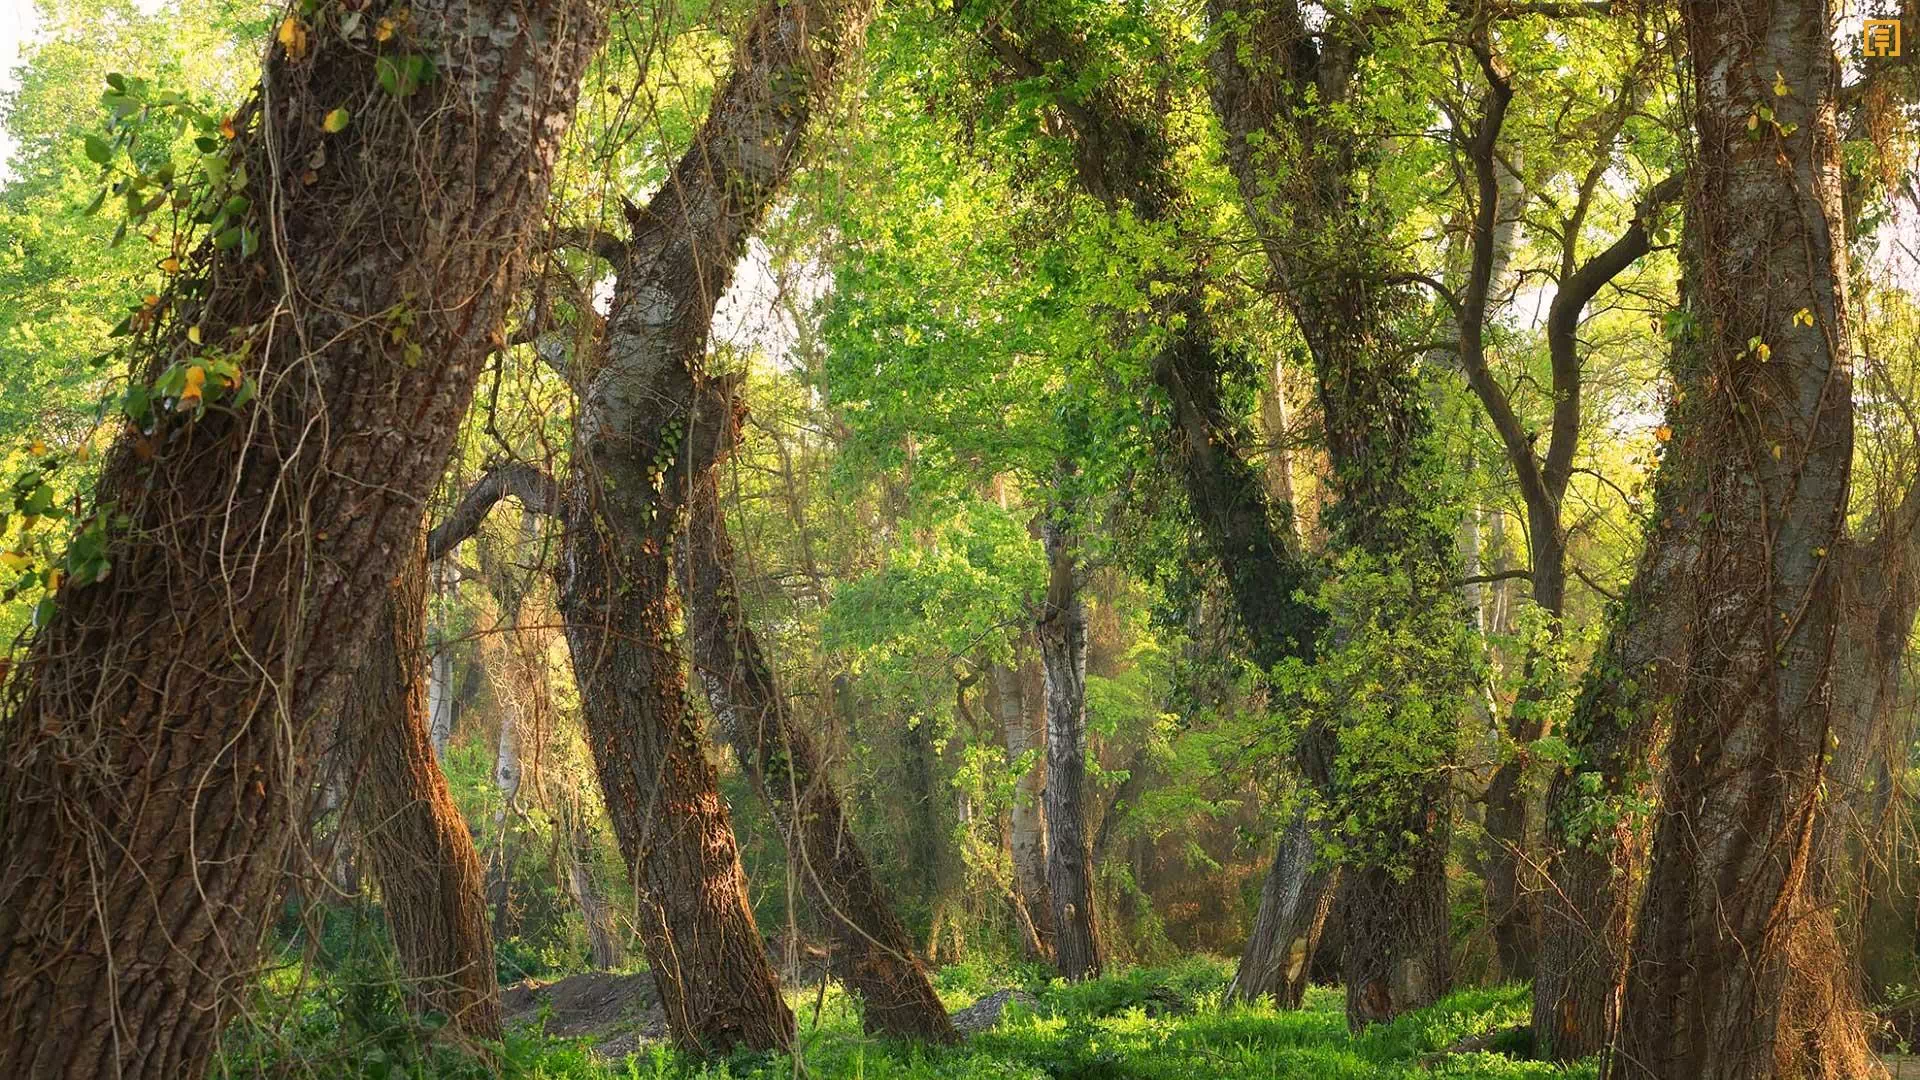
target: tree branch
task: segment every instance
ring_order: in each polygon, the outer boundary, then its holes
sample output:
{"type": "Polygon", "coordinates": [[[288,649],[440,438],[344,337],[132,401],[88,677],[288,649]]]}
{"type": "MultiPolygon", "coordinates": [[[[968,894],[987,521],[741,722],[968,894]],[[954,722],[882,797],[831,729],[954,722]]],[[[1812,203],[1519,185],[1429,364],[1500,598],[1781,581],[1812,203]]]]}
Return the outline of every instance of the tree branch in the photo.
{"type": "Polygon", "coordinates": [[[1672,174],[1643,195],[1627,230],[1608,248],[1561,281],[1549,311],[1547,329],[1555,400],[1551,432],[1543,478],[1549,495],[1557,504],[1569,481],[1578,437],[1582,364],[1578,353],[1577,330],[1585,307],[1603,286],[1651,249],[1651,222],[1662,207],[1677,197],[1685,185],[1685,173],[1672,174]]]}
{"type": "Polygon", "coordinates": [[[508,495],[515,497],[530,511],[553,515],[559,511],[560,495],[558,486],[543,470],[525,462],[510,462],[491,467],[468,490],[445,520],[431,530],[428,539],[428,560],[432,561],[444,557],[462,542],[475,534],[494,505],[508,495]]]}

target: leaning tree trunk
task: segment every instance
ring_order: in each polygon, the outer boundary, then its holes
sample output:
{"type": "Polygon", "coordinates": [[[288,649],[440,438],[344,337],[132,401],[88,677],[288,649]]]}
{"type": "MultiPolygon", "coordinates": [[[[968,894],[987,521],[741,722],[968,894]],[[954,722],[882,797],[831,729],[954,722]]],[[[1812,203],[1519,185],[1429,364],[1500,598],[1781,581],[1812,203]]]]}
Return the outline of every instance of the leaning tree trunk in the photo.
{"type": "Polygon", "coordinates": [[[1607,1067],[1613,1078],[1861,1077],[1880,1071],[1867,1048],[1857,1003],[1834,999],[1832,981],[1808,978],[1810,966],[1845,964],[1844,953],[1819,894],[1816,844],[1834,721],[1831,689],[1840,612],[1832,558],[1844,538],[1852,450],[1852,385],[1848,345],[1846,244],[1835,106],[1840,74],[1832,50],[1833,10],[1829,0],[1690,0],[1681,7],[1692,63],[1698,161],[1690,187],[1690,213],[1699,237],[1707,392],[1695,416],[1703,491],[1693,506],[1701,554],[1693,582],[1699,612],[1679,690],[1662,813],[1654,837],[1647,886],[1629,965],[1619,1044],[1607,1067]],[[1770,101],[1773,122],[1748,127],[1758,100],[1770,101]]]}
{"type": "Polygon", "coordinates": [[[1038,733],[1026,694],[1024,664],[995,664],[990,669],[996,709],[1010,766],[1018,767],[1010,812],[1010,848],[1016,895],[1032,924],[1036,946],[1045,959],[1051,959],[1053,928],[1051,905],[1047,889],[1047,851],[1044,806],[1045,779],[1044,710],[1038,733]],[[1035,749],[1041,752],[1023,769],[1020,761],[1035,749]]]}
{"type": "Polygon", "coordinates": [[[864,1026],[869,1033],[930,1042],[954,1042],[958,1037],[915,952],[915,944],[875,876],[845,816],[813,739],[793,722],[770,665],[743,613],[733,567],[733,550],[720,503],[713,469],[695,480],[690,527],[681,547],[694,666],[721,729],[750,780],[766,801],[803,889],[832,936],[834,972],[862,999],[864,1026]]]}
{"type": "Polygon", "coordinates": [[[257,96],[238,114],[226,178],[248,177],[254,244],[201,245],[166,291],[136,319],[134,385],[153,385],[170,371],[201,395],[158,396],[109,456],[96,490],[106,546],[97,559],[77,544],[72,572],[8,682],[0,759],[0,1076],[199,1077],[255,963],[290,841],[309,794],[321,718],[337,706],[348,665],[375,630],[368,618],[415,538],[425,497],[442,472],[481,361],[501,335],[529,229],[544,209],[551,170],[585,66],[606,28],[599,0],[509,4],[470,0],[372,0],[363,22],[406,13],[390,52],[424,57],[437,76],[404,99],[377,90],[374,52],[322,25],[303,28],[296,54],[273,48],[257,96]],[[199,365],[203,349],[241,360],[252,402],[199,365]],[[344,101],[359,103],[344,130],[321,122],[344,101]]]}
{"type": "Polygon", "coordinates": [[[425,532],[418,547],[403,564],[375,619],[382,629],[368,645],[340,712],[341,752],[349,757],[351,820],[369,860],[416,1013],[443,1013],[453,1029],[473,1039],[499,1039],[501,1020],[492,933],[489,929],[479,856],[435,758],[429,728],[425,682],[425,532]]]}
{"type": "Polygon", "coordinates": [[[1227,990],[1226,999],[1251,1002],[1270,997],[1280,1008],[1299,1008],[1303,1002],[1311,963],[1338,891],[1341,869],[1323,856],[1326,838],[1314,815],[1315,790],[1327,787],[1334,749],[1330,732],[1318,726],[1302,735],[1296,757],[1296,772],[1302,779],[1301,789],[1295,793],[1295,806],[1266,877],[1256,918],[1234,977],[1227,990]]]}
{"type": "Polygon", "coordinates": [[[565,567],[561,603],[588,732],[608,809],[641,902],[641,937],[676,1043],[706,1052],[790,1045],[794,1026],[751,915],[729,816],[688,693],[679,648],[669,559],[686,520],[690,488],[712,465],[730,415],[695,415],[698,400],[725,414],[725,397],[705,394],[704,366],[714,306],[727,290],[748,238],[791,171],[816,96],[826,92],[867,13],[861,2],[769,3],[756,15],[737,50],[735,68],[691,146],[646,208],[629,210],[632,235],[617,254],[615,285],[603,345],[584,373],[563,553],[565,567]]]}
{"type": "Polygon", "coordinates": [[[1050,518],[1043,525],[1050,577],[1044,606],[1034,626],[1042,657],[1046,696],[1047,770],[1045,809],[1047,828],[1047,882],[1053,923],[1056,968],[1069,981],[1097,977],[1102,970],[1102,952],[1095,910],[1091,851],[1085,806],[1087,616],[1079,591],[1071,545],[1064,525],[1050,518]]]}

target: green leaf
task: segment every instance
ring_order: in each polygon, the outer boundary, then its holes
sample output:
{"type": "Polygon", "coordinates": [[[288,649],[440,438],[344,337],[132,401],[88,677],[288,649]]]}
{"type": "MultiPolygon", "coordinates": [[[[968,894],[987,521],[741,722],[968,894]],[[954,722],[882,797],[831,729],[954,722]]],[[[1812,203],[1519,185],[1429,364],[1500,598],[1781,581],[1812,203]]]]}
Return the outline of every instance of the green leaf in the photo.
{"type": "Polygon", "coordinates": [[[328,133],[337,133],[344,130],[349,125],[350,117],[348,110],[343,107],[339,107],[328,113],[323,120],[321,128],[328,133]]]}
{"type": "Polygon", "coordinates": [[[112,150],[108,143],[98,135],[89,134],[85,138],[84,148],[86,156],[96,164],[105,165],[111,160],[112,150]]]}

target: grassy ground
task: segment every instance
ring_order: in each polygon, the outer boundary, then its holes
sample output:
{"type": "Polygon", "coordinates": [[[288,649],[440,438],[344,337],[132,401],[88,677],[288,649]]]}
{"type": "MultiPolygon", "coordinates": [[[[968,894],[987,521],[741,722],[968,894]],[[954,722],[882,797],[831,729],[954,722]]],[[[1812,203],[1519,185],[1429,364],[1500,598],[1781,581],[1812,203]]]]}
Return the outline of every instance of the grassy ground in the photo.
{"type": "MultiPolygon", "coordinates": [[[[1464,1038],[1525,1023],[1528,1004],[1524,988],[1464,991],[1434,1007],[1354,1037],[1347,1032],[1338,991],[1315,990],[1303,1010],[1282,1013],[1267,1007],[1220,1007],[1220,995],[1231,967],[1219,961],[1195,960],[1173,968],[1142,969],[1078,985],[1032,984],[1036,1005],[1013,1007],[1000,1025],[950,1049],[895,1044],[863,1037],[853,1005],[836,992],[794,991],[791,1000],[802,1030],[796,1055],[742,1055],[714,1062],[692,1062],[656,1044],[616,1062],[594,1057],[582,1041],[548,1037],[536,1025],[515,1035],[489,1067],[450,1047],[422,1047],[412,1033],[380,1028],[386,1007],[357,1018],[325,1004],[270,1030],[253,1023],[232,1036],[216,1077],[364,1076],[381,1080],[500,1076],[542,1080],[773,1080],[804,1076],[843,1080],[1387,1080],[1433,1077],[1480,1080],[1592,1076],[1592,1069],[1565,1070],[1491,1053],[1443,1053],[1464,1038]]],[[[949,1008],[958,1009],[1009,982],[968,966],[940,971],[938,983],[949,1008]]]]}

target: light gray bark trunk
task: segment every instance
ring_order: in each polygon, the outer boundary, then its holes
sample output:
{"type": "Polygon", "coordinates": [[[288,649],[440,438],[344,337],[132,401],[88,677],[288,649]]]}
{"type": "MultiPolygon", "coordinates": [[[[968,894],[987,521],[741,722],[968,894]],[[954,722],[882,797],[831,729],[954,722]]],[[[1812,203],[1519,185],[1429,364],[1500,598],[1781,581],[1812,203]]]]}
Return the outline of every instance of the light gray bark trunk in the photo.
{"type": "Polygon", "coordinates": [[[1020,671],[1014,665],[994,664],[991,670],[994,698],[1009,763],[1019,769],[1010,814],[1010,849],[1016,892],[1032,923],[1038,947],[1044,952],[1051,952],[1052,927],[1051,906],[1047,886],[1047,852],[1044,807],[1046,757],[1043,737],[1036,740],[1020,671]],[[1039,751],[1024,768],[1018,764],[1034,750],[1039,751]]]}

